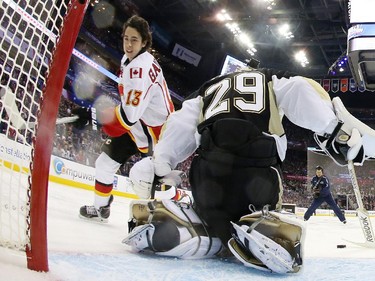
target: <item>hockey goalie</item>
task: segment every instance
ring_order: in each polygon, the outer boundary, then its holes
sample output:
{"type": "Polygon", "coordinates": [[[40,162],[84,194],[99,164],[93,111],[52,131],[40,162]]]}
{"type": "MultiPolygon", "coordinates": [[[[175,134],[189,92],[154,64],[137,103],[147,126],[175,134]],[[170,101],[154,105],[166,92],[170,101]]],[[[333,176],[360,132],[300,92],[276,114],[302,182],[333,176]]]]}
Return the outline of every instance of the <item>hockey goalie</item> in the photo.
{"type": "Polygon", "coordinates": [[[298,273],[303,266],[305,228],[302,220],[281,211],[283,187],[281,165],[285,158],[287,141],[281,120],[284,116],[296,125],[312,131],[320,148],[339,165],[345,166],[351,163],[362,165],[365,160],[375,156],[375,132],[350,114],[339,98],[331,100],[327,92],[314,80],[268,69],[249,69],[216,77],[207,82],[189,99],[184,102],[181,109],[170,115],[164,126],[161,138],[156,146],[152,157],[145,158],[133,166],[130,176],[135,192],[147,201],[134,202],[131,206],[131,222],[128,235],[123,242],[138,251],[150,251],[156,254],[185,258],[202,258],[229,253],[246,266],[279,273],[298,273]],[[153,182],[168,176],[176,166],[190,155],[194,156],[189,172],[189,177],[194,204],[182,204],[175,200],[159,199],[155,195],[153,182]]]}

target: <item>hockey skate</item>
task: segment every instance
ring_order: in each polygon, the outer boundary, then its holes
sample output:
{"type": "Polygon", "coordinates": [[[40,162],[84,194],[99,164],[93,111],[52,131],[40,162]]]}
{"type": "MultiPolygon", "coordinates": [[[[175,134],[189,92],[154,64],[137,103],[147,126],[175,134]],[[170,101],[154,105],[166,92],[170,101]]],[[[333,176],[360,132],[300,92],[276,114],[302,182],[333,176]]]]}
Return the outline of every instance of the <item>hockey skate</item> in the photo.
{"type": "Polygon", "coordinates": [[[108,204],[105,206],[101,207],[98,209],[95,208],[95,206],[88,206],[86,205],[81,207],[79,217],[86,220],[95,221],[93,222],[107,223],[110,215],[110,206],[113,201],[113,195],[110,195],[108,204]]]}

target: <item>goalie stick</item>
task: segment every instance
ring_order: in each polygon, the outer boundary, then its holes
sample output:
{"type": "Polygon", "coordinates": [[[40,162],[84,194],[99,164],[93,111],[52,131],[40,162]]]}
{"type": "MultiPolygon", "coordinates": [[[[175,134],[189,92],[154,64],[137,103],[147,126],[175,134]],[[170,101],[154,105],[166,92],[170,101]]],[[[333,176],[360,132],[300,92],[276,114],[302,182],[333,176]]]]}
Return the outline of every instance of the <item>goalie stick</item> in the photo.
{"type": "MultiPolygon", "coordinates": [[[[35,122],[26,123],[19,110],[16,103],[16,95],[8,88],[2,88],[0,91],[0,98],[12,124],[12,126],[18,130],[29,128],[32,129],[35,127],[35,122]]],[[[74,116],[59,118],[56,121],[56,125],[69,123],[73,123],[79,119],[79,116],[75,115],[74,116]]]]}
{"type": "Polygon", "coordinates": [[[368,213],[366,209],[364,208],[358,183],[354,167],[353,161],[349,159],[348,164],[348,169],[351,181],[352,181],[353,188],[358,205],[357,211],[357,215],[359,219],[362,230],[365,238],[365,242],[363,243],[354,242],[348,241],[349,242],[360,246],[367,247],[375,248],[375,237],[370,218],[368,213]]]}

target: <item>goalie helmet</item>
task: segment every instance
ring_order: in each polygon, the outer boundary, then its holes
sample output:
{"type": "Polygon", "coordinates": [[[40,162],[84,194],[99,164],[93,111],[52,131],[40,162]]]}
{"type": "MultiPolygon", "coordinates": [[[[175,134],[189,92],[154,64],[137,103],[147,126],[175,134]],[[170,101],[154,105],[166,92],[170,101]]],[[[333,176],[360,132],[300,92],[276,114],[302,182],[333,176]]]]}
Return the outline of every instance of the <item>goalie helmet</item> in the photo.
{"type": "Polygon", "coordinates": [[[286,273],[296,273],[302,268],[302,246],[304,242],[305,232],[305,228],[303,222],[295,217],[291,214],[272,211],[267,209],[260,212],[256,212],[252,214],[242,217],[238,223],[232,223],[232,238],[228,242],[228,246],[233,255],[238,259],[246,266],[253,267],[261,270],[270,271],[283,274],[286,273]]]}

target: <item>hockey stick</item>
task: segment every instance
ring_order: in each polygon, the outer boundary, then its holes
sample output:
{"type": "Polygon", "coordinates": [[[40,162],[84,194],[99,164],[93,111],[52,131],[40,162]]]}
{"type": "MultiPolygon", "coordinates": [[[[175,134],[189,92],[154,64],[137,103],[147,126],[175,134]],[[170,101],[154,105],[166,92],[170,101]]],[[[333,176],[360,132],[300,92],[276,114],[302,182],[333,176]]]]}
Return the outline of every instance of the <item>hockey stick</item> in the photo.
{"type": "Polygon", "coordinates": [[[3,103],[4,108],[7,113],[12,124],[16,129],[25,129],[26,127],[26,122],[23,118],[19,110],[18,109],[16,102],[16,95],[8,88],[2,88],[0,91],[0,97],[3,103]]]}
{"type": "Polygon", "coordinates": [[[352,181],[353,188],[357,202],[358,206],[357,210],[356,210],[364,236],[366,241],[364,243],[360,243],[347,241],[360,246],[375,248],[375,236],[374,231],[372,227],[370,218],[368,213],[366,209],[364,208],[358,183],[354,167],[353,161],[349,159],[348,164],[348,169],[351,181],[352,181]]]}
{"type": "MultiPolygon", "coordinates": [[[[12,126],[16,128],[17,130],[24,129],[27,127],[31,129],[35,128],[35,122],[30,122],[27,124],[25,120],[23,118],[19,110],[18,109],[16,102],[16,95],[8,88],[2,88],[0,91],[0,99],[2,100],[5,110],[7,113],[12,124],[12,126]]],[[[56,125],[69,123],[73,123],[79,119],[79,116],[75,115],[74,116],[68,117],[58,118],[56,121],[56,125]]]]}
{"type": "MultiPolygon", "coordinates": [[[[366,209],[364,208],[360,191],[359,186],[356,175],[354,165],[352,160],[348,162],[348,169],[353,188],[358,206],[357,210],[357,215],[360,221],[361,228],[363,232],[366,242],[356,242],[345,239],[344,240],[348,242],[359,246],[371,248],[375,248],[375,236],[374,231],[372,227],[370,218],[368,213],[366,209]]],[[[327,156],[323,150],[315,149],[317,150],[310,150],[314,153],[327,156]]]]}
{"type": "Polygon", "coordinates": [[[56,123],[56,125],[62,124],[73,123],[79,119],[79,116],[75,115],[68,117],[57,118],[56,123]]]}

